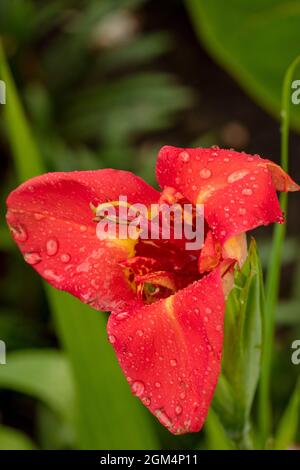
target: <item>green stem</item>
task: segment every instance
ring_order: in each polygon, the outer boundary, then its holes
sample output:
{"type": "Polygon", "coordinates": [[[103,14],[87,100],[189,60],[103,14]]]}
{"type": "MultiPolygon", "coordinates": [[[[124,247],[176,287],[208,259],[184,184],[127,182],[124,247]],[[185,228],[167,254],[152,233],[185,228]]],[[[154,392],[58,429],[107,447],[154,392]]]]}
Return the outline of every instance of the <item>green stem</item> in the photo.
{"type": "MultiPolygon", "coordinates": [[[[259,391],[259,419],[261,444],[264,448],[267,440],[272,428],[271,409],[270,391],[272,360],[272,355],[274,339],[275,319],[275,314],[278,298],[281,262],[283,243],[286,231],[286,224],[281,225],[276,225],[273,236],[272,246],[266,282],[266,301],[265,308],[263,349],[262,364],[262,368],[259,391]]],[[[291,95],[290,94],[292,79],[296,68],[300,61],[299,55],[291,64],[287,70],[284,78],[282,94],[281,133],[281,167],[288,173],[289,147],[290,104],[291,95]]],[[[287,193],[282,193],[280,199],[281,208],[286,216],[287,211],[287,193]]]]}

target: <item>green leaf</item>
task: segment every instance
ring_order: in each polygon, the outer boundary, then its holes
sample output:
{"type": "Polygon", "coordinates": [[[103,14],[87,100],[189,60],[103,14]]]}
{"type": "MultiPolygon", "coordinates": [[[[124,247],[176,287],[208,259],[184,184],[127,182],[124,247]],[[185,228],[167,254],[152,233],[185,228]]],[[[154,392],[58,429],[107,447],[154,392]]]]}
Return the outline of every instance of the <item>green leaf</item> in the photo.
{"type": "MultiPolygon", "coordinates": [[[[54,290],[47,286],[46,290],[50,306],[57,325],[60,338],[68,353],[75,379],[76,387],[80,403],[79,408],[80,447],[95,449],[135,449],[158,448],[159,444],[156,439],[151,424],[147,421],[149,414],[139,402],[131,396],[130,389],[122,375],[111,347],[107,345],[104,314],[97,313],[70,296],[54,290]]],[[[34,175],[44,171],[43,163],[27,122],[2,50],[0,48],[0,77],[6,81],[7,95],[7,104],[5,108],[5,119],[19,181],[23,181],[34,175]]],[[[35,377],[39,381],[39,374],[35,377]]]]}
{"type": "Polygon", "coordinates": [[[289,301],[281,301],[277,307],[276,314],[276,322],[281,325],[286,325],[290,326],[293,325],[300,324],[300,301],[298,300],[293,300],[289,301]]]}
{"type": "Polygon", "coordinates": [[[225,317],[225,325],[223,355],[222,373],[214,399],[214,407],[222,418],[226,429],[239,446],[246,446],[250,428],[249,417],[258,381],[260,371],[262,340],[262,318],[264,305],[263,296],[263,287],[261,267],[254,240],[252,240],[250,245],[247,259],[241,271],[235,272],[234,286],[228,298],[225,317]]]}
{"type": "Polygon", "coordinates": [[[23,180],[28,179],[43,172],[43,166],[39,159],[39,153],[32,136],[32,133],[27,123],[24,111],[18,98],[16,89],[9,69],[6,63],[0,39],[0,77],[6,84],[6,91],[7,97],[5,106],[3,106],[5,123],[9,140],[17,169],[23,180]]]}
{"type": "Polygon", "coordinates": [[[7,359],[7,364],[0,367],[0,388],[13,390],[25,394],[29,395],[41,401],[54,411],[63,419],[69,422],[73,422],[76,408],[75,405],[74,384],[69,365],[65,358],[60,352],[53,350],[24,350],[8,354],[7,359]]]}
{"type": "Polygon", "coordinates": [[[36,448],[32,441],[23,433],[15,429],[0,425],[0,451],[5,450],[33,450],[36,448]]]}
{"type": "Polygon", "coordinates": [[[107,449],[138,449],[157,448],[159,442],[156,442],[148,413],[136,398],[131,395],[130,389],[122,373],[112,348],[107,339],[105,313],[97,312],[65,293],[58,293],[48,286],[48,291],[50,302],[62,341],[72,361],[78,389],[80,413],[80,423],[81,447],[85,449],[107,449]]]}
{"type": "MultiPolygon", "coordinates": [[[[299,54],[300,32],[299,24],[300,18],[300,6],[297,0],[237,0],[228,0],[224,2],[217,0],[186,0],[186,4],[190,12],[191,18],[197,32],[210,53],[238,82],[244,89],[266,109],[279,118],[281,109],[281,89],[285,72],[292,60],[299,54]]],[[[293,125],[300,129],[300,106],[293,106],[291,116],[293,125]]]]}
{"type": "Polygon", "coordinates": [[[293,444],[296,437],[297,432],[299,424],[300,406],[300,381],[298,381],[287,407],[282,416],[278,426],[277,431],[274,442],[274,450],[283,450],[287,449],[289,445],[293,444]]]}
{"type": "Polygon", "coordinates": [[[207,444],[206,445],[206,449],[213,450],[233,450],[234,446],[228,437],[225,430],[222,425],[222,424],[217,415],[211,408],[205,422],[204,432],[205,430],[207,444]]]}

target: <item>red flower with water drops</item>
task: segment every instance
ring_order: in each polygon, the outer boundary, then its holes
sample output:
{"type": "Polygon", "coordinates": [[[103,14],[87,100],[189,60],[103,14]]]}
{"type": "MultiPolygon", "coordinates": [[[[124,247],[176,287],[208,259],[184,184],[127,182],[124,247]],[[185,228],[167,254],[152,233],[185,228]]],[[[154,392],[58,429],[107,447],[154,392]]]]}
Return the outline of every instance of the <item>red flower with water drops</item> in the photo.
{"type": "Polygon", "coordinates": [[[44,174],[23,184],[9,195],[7,202],[7,221],[13,236],[27,262],[44,278],[56,288],[67,291],[98,310],[107,310],[111,312],[108,323],[108,337],[115,350],[121,367],[134,393],[151,412],[174,434],[199,431],[204,423],[221,368],[225,295],[229,290],[232,264],[236,262],[241,266],[247,254],[245,232],[260,225],[284,221],[275,191],[295,191],[300,188],[281,168],[268,160],[230,150],[210,149],[183,149],[165,146],[159,153],[156,175],[163,192],[158,192],[138,177],[126,171],[108,170],[44,174]],[[126,196],[128,205],[143,204],[150,208],[151,204],[204,204],[205,230],[205,242],[201,249],[195,251],[186,249],[185,240],[176,240],[171,234],[169,240],[136,238],[120,239],[116,236],[101,241],[96,235],[95,209],[111,201],[117,206],[120,195],[126,196]]]}

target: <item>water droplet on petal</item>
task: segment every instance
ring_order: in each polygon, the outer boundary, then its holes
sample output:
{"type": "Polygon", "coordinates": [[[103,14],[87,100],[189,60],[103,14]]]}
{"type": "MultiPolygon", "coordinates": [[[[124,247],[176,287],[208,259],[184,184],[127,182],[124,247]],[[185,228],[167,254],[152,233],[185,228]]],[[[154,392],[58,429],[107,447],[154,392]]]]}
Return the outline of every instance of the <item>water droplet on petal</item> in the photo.
{"type": "Polygon", "coordinates": [[[156,388],[160,388],[161,385],[160,382],[155,382],[155,386],[156,388]]]}
{"type": "Polygon", "coordinates": [[[26,253],[24,254],[24,258],[27,263],[31,265],[34,265],[40,262],[42,258],[41,257],[39,253],[33,252],[31,253],[26,253]]]}
{"type": "Polygon", "coordinates": [[[144,332],[143,334],[143,330],[137,330],[136,333],[138,336],[143,336],[144,332]]]}
{"type": "Polygon", "coordinates": [[[175,411],[176,415],[180,415],[182,412],[182,407],[181,405],[177,405],[175,408],[175,411]]]}
{"type": "Polygon", "coordinates": [[[144,397],[142,400],[143,404],[146,406],[150,406],[151,402],[151,399],[148,397],[144,397]]]}
{"type": "Polygon", "coordinates": [[[246,213],[246,209],[242,207],[240,209],[239,207],[238,213],[241,215],[245,215],[246,213]]]}
{"type": "Polygon", "coordinates": [[[171,359],[170,361],[170,365],[173,367],[174,367],[178,364],[177,363],[176,359],[171,359]]]}
{"type": "Polygon", "coordinates": [[[129,314],[126,312],[121,312],[117,314],[115,318],[120,321],[124,320],[128,318],[129,318],[129,314]]]}
{"type": "Polygon", "coordinates": [[[234,172],[229,175],[227,179],[228,184],[229,183],[232,183],[241,179],[249,173],[249,171],[247,170],[240,170],[235,172],[234,172]]]}
{"type": "Polygon", "coordinates": [[[165,412],[160,409],[154,411],[155,416],[157,417],[162,424],[168,428],[172,428],[172,422],[168,416],[167,416],[165,412]]]}
{"type": "Polygon", "coordinates": [[[58,242],[57,240],[53,238],[54,239],[49,239],[46,244],[46,251],[49,256],[53,256],[57,253],[58,249],[58,242]]]}
{"type": "Polygon", "coordinates": [[[61,255],[61,260],[63,263],[67,263],[71,260],[71,256],[68,254],[66,253],[61,255]]]}
{"type": "Polygon", "coordinates": [[[108,339],[111,344],[114,344],[116,341],[116,337],[114,335],[110,335],[109,334],[108,339]]]}
{"type": "Polygon", "coordinates": [[[143,382],[139,381],[134,381],[131,388],[132,389],[132,393],[138,397],[139,397],[144,393],[145,387],[143,382]]]}
{"type": "Polygon", "coordinates": [[[185,399],[186,395],[185,391],[182,391],[179,396],[180,396],[181,399],[185,399]]]}
{"type": "Polygon", "coordinates": [[[26,241],[28,237],[28,236],[27,232],[24,226],[20,225],[16,225],[16,226],[11,227],[11,230],[14,238],[17,242],[21,242],[22,243],[26,241]]]}
{"type": "Polygon", "coordinates": [[[242,190],[242,194],[245,195],[250,196],[254,193],[253,192],[251,188],[245,188],[242,190]]]}
{"type": "Polygon", "coordinates": [[[205,310],[206,314],[208,314],[208,315],[212,313],[212,309],[208,307],[206,307],[205,310]]]}
{"type": "Polygon", "coordinates": [[[201,178],[206,179],[210,178],[212,174],[211,170],[207,168],[203,168],[202,170],[201,168],[200,174],[201,178]]]}
{"type": "Polygon", "coordinates": [[[182,162],[186,163],[190,160],[190,156],[188,152],[186,151],[184,151],[179,154],[181,155],[179,155],[182,162]]]}
{"type": "Polygon", "coordinates": [[[39,213],[35,213],[34,215],[35,219],[39,221],[43,219],[45,216],[44,214],[39,213]]]}
{"type": "Polygon", "coordinates": [[[57,274],[53,271],[50,269],[46,269],[43,274],[45,278],[51,281],[61,282],[64,278],[63,276],[57,274]]]}

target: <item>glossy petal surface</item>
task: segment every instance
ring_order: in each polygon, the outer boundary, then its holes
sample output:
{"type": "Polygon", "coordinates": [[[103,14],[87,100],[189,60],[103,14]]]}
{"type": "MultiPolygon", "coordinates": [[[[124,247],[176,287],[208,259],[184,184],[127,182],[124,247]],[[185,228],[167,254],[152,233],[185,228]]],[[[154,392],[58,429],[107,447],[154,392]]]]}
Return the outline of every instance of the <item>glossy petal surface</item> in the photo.
{"type": "Polygon", "coordinates": [[[133,392],[172,433],[177,434],[199,431],[203,425],[220,371],[223,333],[224,299],[220,271],[216,270],[205,277],[166,299],[147,306],[139,306],[121,314],[110,314],[108,325],[109,339],[115,349],[120,364],[133,392]]]}
{"type": "Polygon", "coordinates": [[[96,171],[46,174],[28,181],[10,194],[7,201],[8,210],[7,221],[14,237],[26,261],[34,267],[39,274],[55,287],[69,292],[97,309],[109,310],[121,308],[134,298],[135,294],[124,275],[124,270],[118,263],[134,255],[135,240],[99,240],[96,235],[96,224],[93,220],[94,216],[90,206],[118,199],[119,195],[126,195],[129,203],[141,202],[147,205],[158,200],[159,193],[149,186],[142,180],[131,173],[113,170],[100,170],[96,171]]]}

